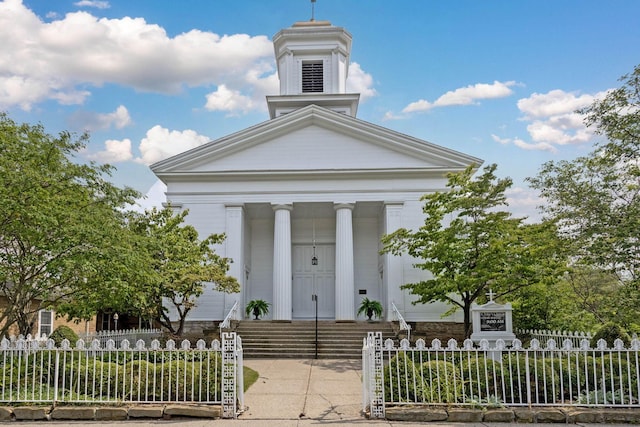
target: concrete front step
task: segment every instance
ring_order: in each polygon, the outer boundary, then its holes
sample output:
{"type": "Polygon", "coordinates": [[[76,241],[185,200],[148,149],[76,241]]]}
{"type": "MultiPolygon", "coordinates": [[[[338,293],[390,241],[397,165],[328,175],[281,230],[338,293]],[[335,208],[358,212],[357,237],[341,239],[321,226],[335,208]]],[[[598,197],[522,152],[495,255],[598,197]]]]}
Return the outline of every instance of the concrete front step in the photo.
{"type": "MultiPolygon", "coordinates": [[[[247,320],[239,323],[236,331],[242,339],[244,354],[244,358],[314,358],[316,354],[316,321],[303,321],[281,322],[247,320]]],[[[395,338],[391,324],[386,322],[339,322],[322,320],[318,322],[317,327],[318,347],[317,352],[318,358],[360,358],[363,340],[368,332],[381,331],[384,338],[395,338]]]]}

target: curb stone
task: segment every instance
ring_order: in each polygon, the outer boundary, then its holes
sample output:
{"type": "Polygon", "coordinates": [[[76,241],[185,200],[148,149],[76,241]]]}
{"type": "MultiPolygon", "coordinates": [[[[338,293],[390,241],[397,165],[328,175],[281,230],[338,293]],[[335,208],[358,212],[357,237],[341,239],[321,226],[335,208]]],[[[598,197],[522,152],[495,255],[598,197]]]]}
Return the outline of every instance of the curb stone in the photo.
{"type": "Polygon", "coordinates": [[[0,421],[7,421],[12,420],[14,416],[13,412],[10,408],[4,407],[0,407],[0,421]]]}
{"type": "Polygon", "coordinates": [[[447,410],[448,414],[447,422],[465,422],[469,423],[478,422],[482,422],[483,418],[483,411],[469,408],[452,408],[447,410]]]}
{"type": "Polygon", "coordinates": [[[96,407],[57,407],[52,410],[50,415],[51,419],[62,420],[94,420],[96,416],[96,407]]]}
{"type": "Polygon", "coordinates": [[[432,407],[408,406],[386,407],[386,419],[390,421],[415,421],[480,422],[511,423],[515,421],[522,423],[563,423],[574,424],[579,423],[604,424],[640,424],[640,409],[635,408],[603,409],[571,408],[546,407],[483,410],[467,408],[460,408],[436,409],[432,407]]]}
{"type": "Polygon", "coordinates": [[[516,422],[523,423],[534,423],[535,419],[535,415],[534,411],[527,408],[517,408],[513,410],[514,414],[514,415],[516,422]]]}
{"type": "Polygon", "coordinates": [[[49,420],[49,407],[16,407],[14,408],[4,408],[12,413],[16,420],[27,420],[31,421],[42,420],[49,420]]]}
{"type": "Polygon", "coordinates": [[[550,409],[543,409],[536,411],[535,418],[535,422],[540,423],[566,423],[567,417],[566,413],[559,409],[548,408],[550,409]]]}
{"type": "Polygon", "coordinates": [[[100,407],[95,410],[95,420],[101,420],[99,421],[110,420],[119,421],[128,419],[128,412],[127,408],[121,408],[123,407],[115,408],[111,407],[101,408],[100,407]]]}
{"type": "Polygon", "coordinates": [[[513,421],[515,417],[513,411],[509,409],[490,409],[492,410],[487,410],[484,414],[483,420],[486,422],[505,422],[509,423],[513,421]]]}
{"type": "Polygon", "coordinates": [[[164,415],[169,417],[174,416],[180,416],[200,418],[220,418],[222,414],[220,406],[191,405],[167,405],[164,410],[164,415]]]}
{"type": "Polygon", "coordinates": [[[165,406],[134,406],[129,408],[128,412],[129,418],[162,418],[164,411],[165,406]]]}
{"type": "Polygon", "coordinates": [[[222,417],[222,409],[220,405],[168,405],[164,406],[156,405],[138,405],[130,407],[116,406],[112,407],[108,406],[91,407],[87,406],[59,406],[52,409],[50,407],[24,406],[13,407],[5,406],[0,407],[0,421],[47,421],[51,420],[88,421],[120,421],[141,418],[157,419],[177,417],[186,417],[208,419],[217,419],[222,417]]]}

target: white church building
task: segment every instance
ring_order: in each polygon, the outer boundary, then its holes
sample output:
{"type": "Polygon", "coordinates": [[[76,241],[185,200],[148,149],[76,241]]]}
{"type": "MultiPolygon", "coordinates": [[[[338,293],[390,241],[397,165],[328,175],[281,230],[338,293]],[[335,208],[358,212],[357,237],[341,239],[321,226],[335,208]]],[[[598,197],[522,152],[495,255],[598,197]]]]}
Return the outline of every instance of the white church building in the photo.
{"type": "Polygon", "coordinates": [[[269,120],[154,164],[151,169],[167,186],[167,202],[176,209],[188,209],[187,222],[196,227],[201,236],[225,232],[226,240],[216,252],[232,260],[230,274],[237,278],[241,286],[240,294],[223,294],[208,287],[188,317],[189,322],[221,321],[236,301],[242,315],[249,300],[262,299],[271,304],[268,319],[283,321],[315,318],[316,306],[319,318],[340,321],[365,320],[355,315],[363,297],[382,302],[385,320],[393,319],[392,304],[409,321],[428,322],[461,321],[461,314],[441,318],[450,307],[440,303],[411,305],[415,298],[401,285],[425,279],[427,272],[413,267],[415,260],[381,253],[381,237],[401,227],[416,229],[424,223],[421,196],[427,193],[446,190],[446,173],[464,170],[470,164],[481,165],[480,159],[357,119],[359,94],[346,92],[352,39],[350,33],[325,21],[298,22],[273,36],[280,87],[280,94],[267,97],[269,120]]]}

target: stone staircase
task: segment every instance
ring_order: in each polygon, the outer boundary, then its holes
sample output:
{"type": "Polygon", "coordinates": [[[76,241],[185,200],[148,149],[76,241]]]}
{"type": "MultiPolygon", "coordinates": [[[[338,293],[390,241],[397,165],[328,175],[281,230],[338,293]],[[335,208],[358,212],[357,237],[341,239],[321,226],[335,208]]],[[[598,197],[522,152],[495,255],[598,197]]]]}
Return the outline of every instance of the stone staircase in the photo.
{"type": "MultiPolygon", "coordinates": [[[[315,340],[315,321],[274,322],[263,320],[245,320],[239,322],[236,331],[242,340],[244,358],[315,358],[316,353],[315,340]]],[[[384,339],[390,338],[396,339],[391,323],[387,322],[339,322],[323,320],[318,322],[318,357],[323,359],[334,358],[348,359],[361,358],[363,341],[368,332],[382,332],[384,339]]]]}

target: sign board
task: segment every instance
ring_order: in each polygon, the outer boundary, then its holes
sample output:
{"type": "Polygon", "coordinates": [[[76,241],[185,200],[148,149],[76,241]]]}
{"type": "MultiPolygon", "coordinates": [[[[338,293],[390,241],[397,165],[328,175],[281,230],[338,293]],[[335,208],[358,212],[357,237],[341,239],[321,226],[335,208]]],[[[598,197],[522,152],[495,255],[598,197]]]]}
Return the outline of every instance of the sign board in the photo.
{"type": "Polygon", "coordinates": [[[488,311],[486,312],[480,312],[480,331],[485,332],[507,332],[506,317],[506,312],[494,312],[488,311]]]}

